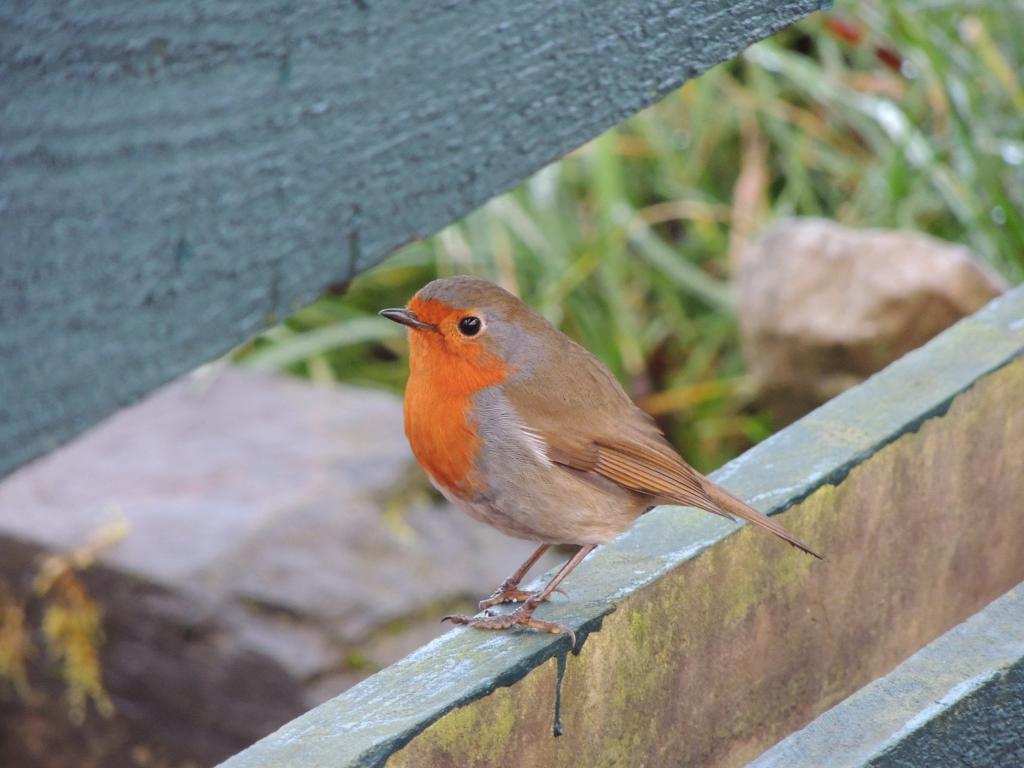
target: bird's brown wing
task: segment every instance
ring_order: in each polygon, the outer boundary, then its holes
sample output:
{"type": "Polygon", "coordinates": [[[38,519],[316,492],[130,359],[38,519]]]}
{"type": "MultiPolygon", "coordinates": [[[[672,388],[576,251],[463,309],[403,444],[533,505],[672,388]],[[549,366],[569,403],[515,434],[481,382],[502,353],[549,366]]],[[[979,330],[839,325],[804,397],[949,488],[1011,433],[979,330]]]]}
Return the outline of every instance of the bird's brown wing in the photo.
{"type": "Polygon", "coordinates": [[[635,492],[652,498],[652,502],[690,506],[729,518],[739,517],[769,531],[809,554],[819,556],[779,524],[705,478],[682,459],[664,437],[651,418],[635,405],[607,369],[583,349],[573,345],[564,351],[562,377],[546,386],[542,370],[533,371],[531,388],[511,386],[506,389],[506,396],[523,419],[525,428],[544,445],[547,457],[552,462],[580,472],[593,473],[635,492]],[[566,369],[573,371],[568,382],[564,379],[566,369]]]}
{"type": "Polygon", "coordinates": [[[596,473],[620,486],[663,502],[695,507],[732,519],[732,515],[719,508],[707,493],[699,475],[686,464],[657,446],[593,436],[581,439],[565,439],[565,435],[539,434],[547,447],[548,458],[554,463],[580,471],[596,473]]]}
{"type": "Polygon", "coordinates": [[[820,559],[819,555],[775,521],[758,511],[701,475],[678,456],[668,443],[638,437],[635,441],[619,439],[593,438],[587,442],[579,440],[565,440],[562,436],[540,433],[547,447],[547,456],[553,462],[579,471],[595,473],[623,487],[651,497],[656,502],[690,506],[732,519],[739,517],[767,530],[803,551],[820,559]]]}

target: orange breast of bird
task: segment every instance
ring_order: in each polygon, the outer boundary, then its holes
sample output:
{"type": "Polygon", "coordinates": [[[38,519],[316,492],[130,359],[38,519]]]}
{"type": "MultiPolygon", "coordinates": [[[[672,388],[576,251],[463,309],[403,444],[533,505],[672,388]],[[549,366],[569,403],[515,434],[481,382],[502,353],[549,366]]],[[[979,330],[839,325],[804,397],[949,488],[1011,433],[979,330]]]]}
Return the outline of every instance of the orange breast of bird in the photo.
{"type": "Polygon", "coordinates": [[[441,302],[415,300],[408,306],[421,318],[442,328],[442,333],[410,333],[410,375],[404,399],[405,431],[415,457],[437,485],[457,498],[470,499],[481,489],[481,479],[474,474],[475,458],[481,446],[472,414],[473,396],[482,389],[499,384],[509,377],[510,369],[504,362],[475,346],[476,354],[457,354],[448,346],[452,343],[444,331],[457,311],[441,302]]]}

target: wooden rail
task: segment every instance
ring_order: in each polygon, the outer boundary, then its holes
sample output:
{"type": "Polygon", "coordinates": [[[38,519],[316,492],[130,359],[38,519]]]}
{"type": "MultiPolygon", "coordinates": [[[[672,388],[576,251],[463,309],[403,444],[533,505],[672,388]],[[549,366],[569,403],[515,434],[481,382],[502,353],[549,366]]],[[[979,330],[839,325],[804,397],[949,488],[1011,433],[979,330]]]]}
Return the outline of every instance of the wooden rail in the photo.
{"type": "Polygon", "coordinates": [[[224,768],[379,766],[636,765],[741,765],[893,667],[1024,580],[1024,529],[1019,522],[1024,492],[1024,288],[1019,288],[758,446],[713,476],[768,513],[784,513],[785,526],[826,553],[820,563],[749,529],[692,510],[658,509],[643,518],[631,531],[584,562],[564,584],[570,598],[543,607],[542,616],[573,626],[581,640],[572,654],[564,637],[455,630],[295,721],[225,763],[224,768]]]}
{"type": "Polygon", "coordinates": [[[226,351],[316,297],[327,285],[345,282],[403,244],[431,233],[742,48],[817,9],[819,0],[566,0],[457,0],[453,2],[236,0],[205,2],[114,0],[98,4],[37,0],[0,3],[0,436],[0,477],[160,384],[226,351]]]}
{"type": "Polygon", "coordinates": [[[1023,583],[914,655],[890,673],[867,686],[752,762],[748,768],[839,768],[923,766],[1024,766],[1024,629],[1024,587],[1023,583]]]}

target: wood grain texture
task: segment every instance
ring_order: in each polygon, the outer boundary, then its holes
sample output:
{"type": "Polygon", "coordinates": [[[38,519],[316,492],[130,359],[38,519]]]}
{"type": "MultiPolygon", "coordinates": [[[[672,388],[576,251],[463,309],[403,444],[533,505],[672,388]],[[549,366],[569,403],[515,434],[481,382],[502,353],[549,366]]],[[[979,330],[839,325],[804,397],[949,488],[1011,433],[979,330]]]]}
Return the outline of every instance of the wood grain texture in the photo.
{"type": "Polygon", "coordinates": [[[154,387],[229,348],[316,297],[326,285],[351,278],[405,242],[424,237],[740,49],[818,8],[817,0],[671,0],[565,0],[410,2],[399,0],[228,0],[224,2],[7,0],[0,7],[0,469],[0,476],[154,387]]]}

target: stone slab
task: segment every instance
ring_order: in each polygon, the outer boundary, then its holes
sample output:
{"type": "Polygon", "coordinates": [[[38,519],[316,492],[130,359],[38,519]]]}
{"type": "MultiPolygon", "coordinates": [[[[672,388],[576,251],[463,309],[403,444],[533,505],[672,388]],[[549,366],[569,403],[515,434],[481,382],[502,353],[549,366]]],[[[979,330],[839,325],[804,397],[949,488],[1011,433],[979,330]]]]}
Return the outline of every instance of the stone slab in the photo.
{"type": "MultiPolygon", "coordinates": [[[[124,529],[125,537],[101,553],[98,567],[84,574],[104,618],[103,675],[116,709],[114,720],[89,723],[88,736],[97,747],[93,758],[73,763],[79,767],[133,765],[118,733],[143,745],[156,760],[175,756],[209,765],[442,633],[441,615],[472,608],[534,549],[473,521],[432,494],[410,451],[403,432],[401,399],[391,394],[349,387],[313,387],[298,380],[221,366],[168,386],[54,452],[19,469],[0,484],[0,584],[29,597],[32,576],[43,554],[78,550],[111,525],[124,529]]],[[[82,737],[56,705],[35,714],[8,689],[0,688],[0,765],[43,760],[22,736],[31,731],[51,733],[46,766],[68,765],[57,745],[82,737]]]]}
{"type": "Polygon", "coordinates": [[[748,372],[758,391],[759,403],[766,407],[777,425],[786,425],[924,343],[960,319],[976,312],[1009,286],[965,247],[912,231],[854,228],[821,218],[791,218],[775,222],[741,250],[734,273],[741,333],[748,372]]]}

